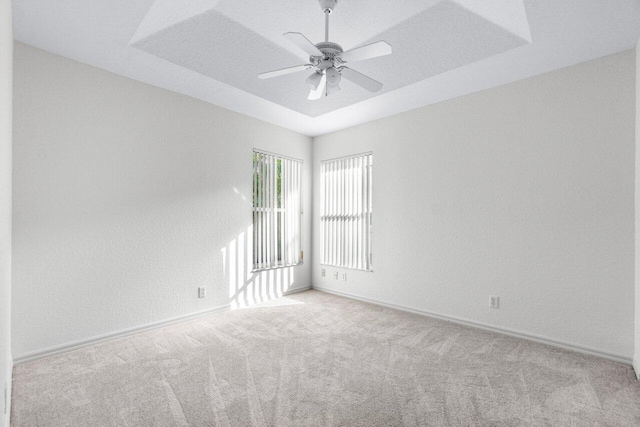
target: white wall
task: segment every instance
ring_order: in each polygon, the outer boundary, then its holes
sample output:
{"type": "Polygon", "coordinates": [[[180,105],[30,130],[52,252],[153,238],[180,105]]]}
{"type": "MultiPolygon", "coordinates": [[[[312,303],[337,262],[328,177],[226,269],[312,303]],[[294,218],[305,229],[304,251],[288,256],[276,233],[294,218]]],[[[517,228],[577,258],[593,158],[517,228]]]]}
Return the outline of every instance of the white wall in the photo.
{"type": "MultiPolygon", "coordinates": [[[[246,271],[251,269],[245,252],[251,221],[252,149],[257,148],[304,159],[303,186],[307,196],[311,189],[311,139],[233,112],[56,56],[21,44],[15,44],[14,248],[13,351],[16,359],[41,350],[236,302],[310,285],[310,263],[253,277],[246,271]],[[197,286],[207,286],[208,298],[197,299],[197,286]]],[[[310,215],[305,215],[303,227],[303,248],[306,256],[310,255],[310,215]]],[[[309,213],[311,201],[309,196],[304,200],[304,211],[309,213]]]]}
{"type": "MultiPolygon", "coordinates": [[[[321,278],[319,217],[314,214],[314,286],[379,301],[520,332],[608,354],[630,361],[633,353],[634,303],[634,102],[635,52],[633,50],[316,138],[314,142],[314,177],[318,177],[320,160],[371,150],[374,154],[373,273],[349,271],[347,282],[333,280],[330,267],[325,278],[321,278]],[[489,308],[489,295],[499,295],[501,304],[498,310],[489,308]]],[[[314,207],[319,207],[319,179],[315,179],[314,207]]]]}
{"type": "MultiPolygon", "coordinates": [[[[374,273],[348,271],[347,283],[320,277],[319,259],[314,257],[313,282],[318,287],[521,332],[629,359],[633,356],[634,285],[633,226],[634,159],[634,55],[631,51],[395,116],[316,139],[313,150],[314,175],[321,159],[372,150],[375,158],[374,217],[374,273]],[[489,294],[501,296],[501,309],[488,309],[489,294]]],[[[248,273],[245,251],[250,223],[250,157],[254,147],[305,159],[307,195],[311,187],[311,139],[219,108],[18,44],[15,49],[14,248],[13,356],[21,357],[58,346],[244,300],[257,287],[270,287],[266,295],[311,284],[310,264],[255,278],[248,273]],[[207,285],[208,298],[196,299],[196,287],[207,285]]],[[[310,253],[310,199],[305,199],[304,249],[307,260],[310,253]]],[[[319,227],[315,227],[314,248],[319,249],[319,227]]]]}
{"type": "Polygon", "coordinates": [[[11,221],[12,161],[12,100],[13,44],[11,0],[0,0],[0,427],[9,426],[9,416],[12,366],[11,347],[11,241],[12,225],[11,221]]]}

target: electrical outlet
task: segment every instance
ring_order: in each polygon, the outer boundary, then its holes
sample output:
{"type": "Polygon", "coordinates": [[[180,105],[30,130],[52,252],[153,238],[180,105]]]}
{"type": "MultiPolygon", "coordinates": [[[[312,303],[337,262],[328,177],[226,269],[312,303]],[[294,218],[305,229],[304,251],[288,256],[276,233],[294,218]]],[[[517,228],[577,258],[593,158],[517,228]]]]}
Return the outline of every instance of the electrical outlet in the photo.
{"type": "Polygon", "coordinates": [[[338,280],[339,276],[339,274],[336,270],[336,272],[334,272],[334,279],[337,280],[338,280]]]}
{"type": "Polygon", "coordinates": [[[490,296],[490,307],[496,309],[500,308],[499,307],[499,296],[490,296]]]}
{"type": "Polygon", "coordinates": [[[347,281],[347,273],[343,273],[342,275],[342,279],[343,281],[347,281]]]}
{"type": "Polygon", "coordinates": [[[206,287],[199,287],[198,290],[198,298],[205,298],[206,296],[206,287]]]}
{"type": "Polygon", "coordinates": [[[324,269],[321,269],[321,277],[325,277],[326,275],[326,269],[322,268],[324,269]]]}

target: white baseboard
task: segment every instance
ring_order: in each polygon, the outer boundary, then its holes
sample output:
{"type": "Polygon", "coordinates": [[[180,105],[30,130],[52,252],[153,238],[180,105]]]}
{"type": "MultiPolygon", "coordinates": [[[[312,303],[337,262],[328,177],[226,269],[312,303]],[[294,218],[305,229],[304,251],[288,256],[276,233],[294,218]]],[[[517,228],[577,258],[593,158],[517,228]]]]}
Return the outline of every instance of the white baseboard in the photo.
{"type": "Polygon", "coordinates": [[[313,289],[311,285],[307,286],[302,287],[286,290],[288,291],[273,293],[267,296],[258,296],[257,300],[252,298],[248,298],[248,301],[239,303],[233,303],[230,305],[231,309],[245,308],[254,306],[270,300],[287,296],[293,294],[313,289]]]}
{"type": "MultiPolygon", "coordinates": [[[[632,365],[632,358],[606,352],[596,349],[560,341],[537,335],[495,326],[454,316],[450,316],[386,302],[365,297],[342,291],[338,291],[316,286],[312,289],[382,306],[421,315],[448,321],[463,325],[503,334],[569,350],[602,358],[629,365],[632,365]]],[[[636,362],[636,373],[640,372],[640,367],[636,362]]]]}
{"type": "MultiPolygon", "coordinates": [[[[8,366],[7,368],[8,370],[5,384],[0,384],[0,395],[2,399],[0,405],[0,426],[4,426],[9,427],[10,425],[12,397],[12,386],[13,358],[10,352],[9,357],[8,366]]],[[[1,367],[0,369],[5,369],[5,367],[1,367]]]]}
{"type": "Polygon", "coordinates": [[[633,359],[633,367],[637,378],[640,382],[640,360],[638,359],[638,355],[635,355],[633,359]]]}
{"type": "MultiPolygon", "coordinates": [[[[215,313],[226,311],[232,307],[229,303],[225,305],[216,307],[189,314],[178,316],[172,318],[135,327],[125,329],[93,337],[43,349],[32,352],[25,353],[14,358],[14,365],[80,349],[85,347],[143,332],[198,318],[215,313]]],[[[289,295],[311,289],[310,285],[305,287],[291,289],[278,295],[274,295],[273,298],[289,295]]]]}
{"type": "Polygon", "coordinates": [[[297,293],[302,292],[313,289],[311,285],[307,285],[309,286],[306,286],[298,288],[288,290],[282,293],[282,296],[285,296],[297,293]]]}
{"type": "Polygon", "coordinates": [[[175,317],[161,321],[121,330],[97,336],[60,345],[54,346],[20,355],[14,359],[14,364],[18,364],[55,355],[80,349],[89,346],[115,339],[162,327],[219,312],[229,310],[230,306],[229,304],[201,311],[175,317]]]}

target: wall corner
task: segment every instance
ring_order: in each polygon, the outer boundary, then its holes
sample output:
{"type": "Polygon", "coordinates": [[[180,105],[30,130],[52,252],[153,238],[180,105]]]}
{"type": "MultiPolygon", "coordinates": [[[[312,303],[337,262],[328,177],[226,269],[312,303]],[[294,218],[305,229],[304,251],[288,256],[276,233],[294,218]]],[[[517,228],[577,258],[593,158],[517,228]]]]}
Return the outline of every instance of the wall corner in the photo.
{"type": "Polygon", "coordinates": [[[640,258],[640,161],[640,40],[636,47],[636,116],[635,139],[635,203],[634,207],[635,223],[635,246],[634,250],[635,274],[634,284],[635,288],[635,294],[634,301],[635,305],[634,312],[634,347],[633,366],[639,381],[640,379],[640,258]]]}

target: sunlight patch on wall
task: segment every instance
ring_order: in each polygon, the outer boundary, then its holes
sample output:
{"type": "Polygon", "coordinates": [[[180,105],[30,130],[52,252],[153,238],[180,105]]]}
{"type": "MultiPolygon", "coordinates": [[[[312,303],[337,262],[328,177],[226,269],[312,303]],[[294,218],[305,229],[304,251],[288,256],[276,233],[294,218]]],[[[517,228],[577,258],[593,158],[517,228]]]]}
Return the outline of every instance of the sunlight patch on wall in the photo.
{"type": "Polygon", "coordinates": [[[224,278],[229,290],[229,302],[232,308],[239,308],[253,306],[281,297],[290,290],[295,282],[295,274],[294,267],[287,267],[258,271],[253,271],[253,244],[252,239],[254,226],[250,225],[246,232],[242,232],[225,247],[221,249],[221,253],[224,269],[224,278]]]}

